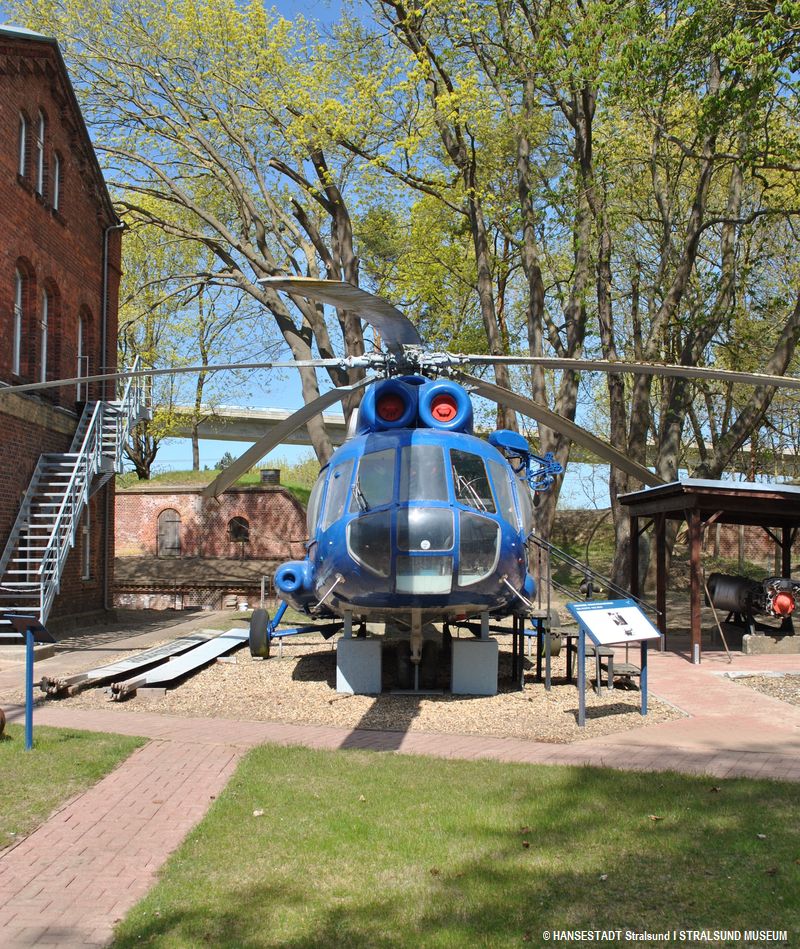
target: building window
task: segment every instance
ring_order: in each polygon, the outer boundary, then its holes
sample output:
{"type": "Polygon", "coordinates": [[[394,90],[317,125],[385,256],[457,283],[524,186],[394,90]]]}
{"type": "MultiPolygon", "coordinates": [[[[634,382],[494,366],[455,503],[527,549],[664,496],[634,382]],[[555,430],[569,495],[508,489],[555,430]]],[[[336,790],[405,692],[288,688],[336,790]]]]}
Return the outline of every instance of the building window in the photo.
{"type": "Polygon", "coordinates": [[[43,288],[41,298],[40,339],[40,364],[39,381],[43,382],[47,381],[48,339],[49,301],[47,290],[43,288]]]}
{"type": "Polygon", "coordinates": [[[81,570],[81,580],[87,580],[91,579],[91,531],[90,506],[88,503],[85,509],[84,522],[82,529],[81,570]]]}
{"type": "Polygon", "coordinates": [[[244,543],[249,542],[249,523],[247,519],[243,517],[238,516],[231,519],[228,524],[228,534],[230,542],[235,542],[244,543]]]}
{"type": "Polygon", "coordinates": [[[43,112],[39,110],[36,143],[36,158],[37,162],[36,171],[36,190],[38,194],[44,195],[44,180],[45,164],[44,160],[46,121],[43,112]]]}
{"type": "MultiPolygon", "coordinates": [[[[76,377],[81,378],[86,375],[85,368],[84,343],[84,319],[79,315],[77,322],[77,358],[76,377]]],[[[82,401],[84,388],[83,384],[79,382],[76,387],[76,401],[82,401]]]]}
{"type": "Polygon", "coordinates": [[[23,177],[26,175],[27,155],[27,148],[28,126],[26,117],[21,112],[19,115],[19,139],[18,162],[18,174],[23,177]]]}
{"type": "Polygon", "coordinates": [[[12,373],[18,377],[21,373],[21,365],[23,321],[24,277],[17,268],[15,275],[14,312],[13,330],[12,373]]]}
{"type": "Polygon", "coordinates": [[[54,152],[53,157],[52,182],[52,206],[55,211],[59,210],[60,196],[60,190],[61,164],[59,155],[54,152]]]}
{"type": "Polygon", "coordinates": [[[181,553],[180,533],[181,523],[181,517],[175,509],[167,509],[159,513],[157,527],[158,557],[180,557],[181,553]]]}

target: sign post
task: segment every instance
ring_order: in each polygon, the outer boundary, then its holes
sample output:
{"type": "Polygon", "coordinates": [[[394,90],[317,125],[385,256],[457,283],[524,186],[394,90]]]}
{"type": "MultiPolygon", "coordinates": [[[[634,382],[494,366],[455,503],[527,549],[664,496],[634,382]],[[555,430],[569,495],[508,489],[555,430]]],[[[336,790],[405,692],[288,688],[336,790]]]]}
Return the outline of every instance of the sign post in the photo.
{"type": "Polygon", "coordinates": [[[25,750],[31,750],[33,746],[33,684],[34,658],[34,646],[36,642],[55,642],[54,638],[40,621],[33,615],[7,613],[5,616],[25,642],[26,650],[25,689],[25,750]]]}
{"type": "Polygon", "coordinates": [[[661,639],[662,635],[644,614],[636,602],[630,599],[620,600],[590,601],[567,604],[567,609],[577,621],[579,626],[578,659],[578,674],[579,706],[578,723],[580,727],[585,727],[585,681],[586,639],[587,635],[595,646],[640,642],[641,651],[640,688],[642,716],[647,715],[647,647],[650,640],[661,639]]]}

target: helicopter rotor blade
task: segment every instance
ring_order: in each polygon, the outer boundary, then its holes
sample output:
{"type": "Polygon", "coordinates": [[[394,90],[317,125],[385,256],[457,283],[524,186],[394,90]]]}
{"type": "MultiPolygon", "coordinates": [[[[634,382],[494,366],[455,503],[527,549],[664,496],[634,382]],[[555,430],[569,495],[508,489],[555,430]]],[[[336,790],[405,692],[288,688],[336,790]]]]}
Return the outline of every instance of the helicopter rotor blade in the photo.
{"type": "Polygon", "coordinates": [[[354,384],[333,389],[307,404],[287,418],[276,425],[268,434],[257,441],[234,462],[220,473],[202,492],[203,496],[217,498],[233,484],[237,479],[290,435],[328,407],[340,401],[374,381],[371,376],[354,384]]]}
{"type": "Polygon", "coordinates": [[[422,346],[422,341],[416,328],[406,316],[386,300],[346,282],[300,277],[271,277],[259,279],[259,283],[266,287],[302,295],[308,298],[352,311],[377,329],[390,352],[400,355],[404,345],[422,346]]]}
{"type": "Polygon", "coordinates": [[[592,453],[636,478],[647,486],[654,487],[665,483],[660,477],[569,420],[534,402],[509,390],[464,373],[458,373],[459,380],[468,385],[480,395],[511,408],[566,436],[592,453]]]}
{"type": "Polygon", "coordinates": [[[463,361],[472,365],[515,365],[579,371],[598,371],[608,373],[625,373],[694,379],[707,379],[758,386],[769,386],[780,388],[800,389],[800,378],[796,376],[781,376],[762,373],[750,373],[724,369],[673,364],[633,363],[593,359],[546,357],[464,355],[463,361]]]}
{"type": "Polygon", "coordinates": [[[216,372],[229,370],[299,368],[307,367],[316,368],[348,366],[345,360],[331,358],[329,359],[282,360],[187,366],[175,366],[163,368],[151,368],[133,371],[115,371],[85,376],[64,378],[42,382],[8,385],[0,384],[0,396],[4,394],[19,394],[64,386],[114,380],[123,380],[203,372],[216,372]]]}

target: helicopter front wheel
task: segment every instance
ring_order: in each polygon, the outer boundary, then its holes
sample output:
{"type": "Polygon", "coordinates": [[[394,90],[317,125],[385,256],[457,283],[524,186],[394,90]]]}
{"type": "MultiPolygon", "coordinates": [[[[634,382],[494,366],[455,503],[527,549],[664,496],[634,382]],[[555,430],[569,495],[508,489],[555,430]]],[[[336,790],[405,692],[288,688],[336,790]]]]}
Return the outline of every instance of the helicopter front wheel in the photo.
{"type": "Polygon", "coordinates": [[[269,657],[270,647],[270,639],[269,632],[270,618],[268,612],[263,609],[257,609],[252,612],[249,633],[249,645],[251,656],[265,659],[269,657]]]}

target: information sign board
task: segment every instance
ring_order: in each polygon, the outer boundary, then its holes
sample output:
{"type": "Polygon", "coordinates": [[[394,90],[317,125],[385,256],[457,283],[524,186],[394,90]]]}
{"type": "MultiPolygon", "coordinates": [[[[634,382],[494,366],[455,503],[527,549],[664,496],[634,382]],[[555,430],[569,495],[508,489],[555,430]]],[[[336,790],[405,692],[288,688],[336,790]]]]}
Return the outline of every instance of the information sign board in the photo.
{"type": "Polygon", "coordinates": [[[620,600],[592,601],[567,604],[567,609],[584,628],[592,641],[597,645],[622,644],[660,638],[661,634],[652,624],[633,600],[620,600]]]}
{"type": "Polygon", "coordinates": [[[579,708],[578,723],[582,728],[585,724],[585,681],[586,635],[597,647],[635,642],[640,643],[641,666],[639,676],[641,699],[641,715],[647,715],[647,657],[648,641],[661,638],[661,633],[649,621],[634,600],[587,601],[567,604],[567,609],[579,624],[578,672],[579,708]]]}

